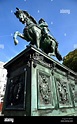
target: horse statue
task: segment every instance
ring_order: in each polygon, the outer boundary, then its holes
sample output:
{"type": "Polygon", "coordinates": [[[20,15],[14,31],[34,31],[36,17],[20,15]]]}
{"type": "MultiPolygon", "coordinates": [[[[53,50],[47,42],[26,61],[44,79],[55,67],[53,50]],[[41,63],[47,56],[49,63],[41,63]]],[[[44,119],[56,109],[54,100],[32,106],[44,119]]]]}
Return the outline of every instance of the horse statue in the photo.
{"type": "Polygon", "coordinates": [[[37,48],[42,50],[43,51],[47,54],[51,56],[52,54],[52,56],[56,56],[59,61],[63,60],[62,59],[62,56],[60,54],[58,50],[58,43],[54,37],[49,34],[49,31],[47,23],[44,21],[45,20],[41,18],[37,24],[36,20],[26,11],[21,10],[18,8],[16,8],[16,12],[14,13],[21,23],[22,22],[24,24],[26,24],[25,28],[23,30],[23,34],[21,34],[21,33],[17,31],[15,32],[13,37],[14,41],[14,44],[17,45],[18,43],[17,36],[18,36],[27,41],[28,42],[30,42],[29,45],[31,44],[36,46],[37,48]]]}

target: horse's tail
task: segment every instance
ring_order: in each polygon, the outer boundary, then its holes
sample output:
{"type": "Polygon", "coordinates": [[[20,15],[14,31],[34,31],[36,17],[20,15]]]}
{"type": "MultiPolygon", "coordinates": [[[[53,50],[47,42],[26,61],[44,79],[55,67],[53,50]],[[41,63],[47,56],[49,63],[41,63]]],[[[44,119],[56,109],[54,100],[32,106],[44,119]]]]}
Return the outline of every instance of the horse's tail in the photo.
{"type": "Polygon", "coordinates": [[[59,52],[57,48],[56,47],[55,52],[56,56],[59,61],[62,61],[62,57],[59,52]]]}

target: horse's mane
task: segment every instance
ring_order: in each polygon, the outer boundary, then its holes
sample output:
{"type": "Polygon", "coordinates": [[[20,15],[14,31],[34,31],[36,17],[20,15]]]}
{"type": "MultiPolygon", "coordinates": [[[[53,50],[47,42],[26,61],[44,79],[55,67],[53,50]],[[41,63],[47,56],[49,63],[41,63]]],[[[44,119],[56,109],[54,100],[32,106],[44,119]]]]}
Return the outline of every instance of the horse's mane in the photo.
{"type": "Polygon", "coordinates": [[[29,18],[31,19],[33,23],[37,24],[36,20],[29,14],[28,13],[27,11],[23,11],[25,15],[26,14],[28,17],[29,18]]]}

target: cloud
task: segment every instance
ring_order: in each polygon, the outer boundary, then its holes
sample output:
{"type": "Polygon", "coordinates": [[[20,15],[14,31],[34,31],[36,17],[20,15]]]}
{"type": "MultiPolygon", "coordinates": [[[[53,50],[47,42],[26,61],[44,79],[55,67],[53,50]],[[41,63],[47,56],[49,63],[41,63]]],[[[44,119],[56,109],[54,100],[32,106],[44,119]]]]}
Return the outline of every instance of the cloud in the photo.
{"type": "Polygon", "coordinates": [[[53,22],[51,20],[51,25],[53,25],[53,22]]]}
{"type": "Polygon", "coordinates": [[[41,11],[38,10],[37,12],[39,13],[41,11]]]}
{"type": "Polygon", "coordinates": [[[13,10],[11,10],[11,13],[13,13],[13,10]]]}
{"type": "Polygon", "coordinates": [[[77,44],[74,44],[73,48],[74,47],[75,50],[77,48],[77,44]]]}
{"type": "Polygon", "coordinates": [[[64,33],[64,37],[65,36],[68,34],[64,33]]]}
{"type": "Polygon", "coordinates": [[[0,44],[0,49],[4,49],[4,44],[0,44]]]}

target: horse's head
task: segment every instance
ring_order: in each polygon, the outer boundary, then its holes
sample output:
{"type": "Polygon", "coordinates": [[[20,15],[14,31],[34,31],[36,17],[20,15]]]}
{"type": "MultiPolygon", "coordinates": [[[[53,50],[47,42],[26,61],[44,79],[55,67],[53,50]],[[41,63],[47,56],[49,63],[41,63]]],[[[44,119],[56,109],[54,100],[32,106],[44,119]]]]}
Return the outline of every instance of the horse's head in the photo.
{"type": "Polygon", "coordinates": [[[18,19],[19,17],[19,21],[23,23],[24,25],[29,18],[30,20],[30,21],[36,24],[37,24],[36,20],[26,11],[20,10],[19,8],[15,8],[18,10],[13,14],[15,14],[18,19]]]}
{"type": "Polygon", "coordinates": [[[27,16],[28,18],[29,16],[29,15],[27,11],[20,10],[19,8],[15,8],[18,10],[14,13],[19,20],[19,21],[23,23],[23,24],[26,23],[27,16]]]}

